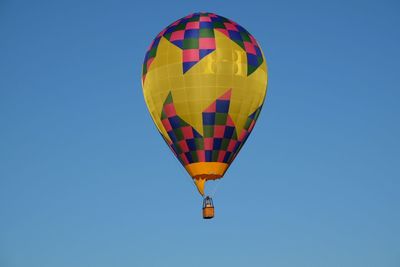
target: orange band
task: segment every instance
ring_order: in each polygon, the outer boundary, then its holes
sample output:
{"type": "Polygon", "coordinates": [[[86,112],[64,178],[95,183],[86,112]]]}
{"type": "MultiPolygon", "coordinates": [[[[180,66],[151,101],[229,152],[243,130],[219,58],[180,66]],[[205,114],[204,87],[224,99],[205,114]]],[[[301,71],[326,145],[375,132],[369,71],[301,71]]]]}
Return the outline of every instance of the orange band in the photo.
{"type": "Polygon", "coordinates": [[[229,165],[225,163],[219,162],[199,162],[195,163],[192,163],[185,166],[186,169],[190,175],[193,179],[197,179],[202,178],[208,180],[212,180],[217,179],[222,177],[226,171],[229,165]]]}

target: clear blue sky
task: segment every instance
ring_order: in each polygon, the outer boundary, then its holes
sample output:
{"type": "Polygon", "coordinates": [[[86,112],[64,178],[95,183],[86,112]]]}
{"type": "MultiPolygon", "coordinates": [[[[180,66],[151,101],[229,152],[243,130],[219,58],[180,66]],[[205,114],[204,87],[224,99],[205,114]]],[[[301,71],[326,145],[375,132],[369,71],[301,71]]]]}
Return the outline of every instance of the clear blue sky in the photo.
{"type": "Polygon", "coordinates": [[[360,267],[400,267],[400,79],[400,5],[398,1],[149,1],[22,1],[0,0],[0,267],[80,267],[185,266],[360,267]],[[201,200],[188,176],[158,134],[149,116],[143,99],[140,78],[144,54],[153,37],[170,22],[195,11],[215,12],[240,23],[256,37],[265,52],[269,68],[269,89],[266,103],[253,133],[221,184],[215,198],[217,217],[209,222],[201,219],[201,200]]]}

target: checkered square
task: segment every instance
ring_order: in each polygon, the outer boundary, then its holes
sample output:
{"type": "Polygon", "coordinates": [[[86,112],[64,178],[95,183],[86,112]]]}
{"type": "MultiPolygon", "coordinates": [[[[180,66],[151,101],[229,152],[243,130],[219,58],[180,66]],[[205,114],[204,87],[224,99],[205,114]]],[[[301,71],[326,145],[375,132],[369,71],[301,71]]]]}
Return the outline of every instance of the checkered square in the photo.
{"type": "Polygon", "coordinates": [[[194,22],[188,22],[185,27],[186,30],[195,29],[199,29],[200,27],[200,22],[198,21],[194,22]]]}

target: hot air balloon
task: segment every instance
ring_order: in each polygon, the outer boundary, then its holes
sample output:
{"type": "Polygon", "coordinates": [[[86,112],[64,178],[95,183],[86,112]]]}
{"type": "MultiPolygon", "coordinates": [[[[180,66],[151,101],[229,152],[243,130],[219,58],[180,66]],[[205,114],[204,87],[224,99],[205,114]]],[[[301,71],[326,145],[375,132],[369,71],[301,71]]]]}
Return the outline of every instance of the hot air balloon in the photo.
{"type": "MultiPolygon", "coordinates": [[[[202,12],[191,14],[174,22],[160,32],[152,42],[145,56],[142,73],[142,83],[144,98],[155,125],[167,144],[194,181],[200,194],[204,197],[205,181],[221,179],[243,146],[253,129],[264,102],[267,88],[267,70],[266,63],[262,50],[254,37],[240,25],[224,17],[211,13],[202,12]]],[[[211,197],[206,196],[203,201],[203,218],[208,219],[214,217],[214,208],[211,197]]]]}

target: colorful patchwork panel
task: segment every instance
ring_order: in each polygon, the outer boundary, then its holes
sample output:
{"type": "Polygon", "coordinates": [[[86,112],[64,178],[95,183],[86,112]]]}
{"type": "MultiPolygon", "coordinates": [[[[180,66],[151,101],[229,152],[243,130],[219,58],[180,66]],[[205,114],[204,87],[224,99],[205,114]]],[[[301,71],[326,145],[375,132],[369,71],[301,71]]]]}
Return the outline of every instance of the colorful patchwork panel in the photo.
{"type": "Polygon", "coordinates": [[[202,113],[204,134],[205,155],[206,161],[221,162],[227,163],[235,147],[233,143],[236,143],[237,136],[235,126],[229,114],[228,115],[231,93],[231,89],[214,102],[202,113]]]}
{"type": "Polygon", "coordinates": [[[236,157],[246,141],[254,127],[257,119],[261,111],[262,107],[261,105],[257,110],[252,113],[247,119],[244,127],[241,133],[235,146],[233,155],[229,159],[228,163],[231,163],[235,158],[236,157]]]}
{"type": "Polygon", "coordinates": [[[177,115],[176,112],[171,93],[167,97],[164,103],[162,112],[161,116],[161,120],[165,130],[166,130],[171,141],[166,140],[168,145],[184,166],[193,162],[204,161],[202,157],[198,155],[197,150],[203,147],[203,139],[201,135],[192,127],[177,115]]]}
{"type": "Polygon", "coordinates": [[[210,14],[211,20],[212,20],[213,28],[217,30],[225,35],[239,45],[240,47],[246,51],[247,59],[247,75],[249,75],[255,71],[263,62],[263,58],[260,47],[254,37],[246,30],[242,27],[236,23],[228,19],[214,14],[210,14]]]}
{"type": "Polygon", "coordinates": [[[231,90],[228,90],[208,107],[202,112],[204,136],[200,135],[196,130],[177,115],[173,101],[171,92],[164,102],[161,118],[162,124],[169,136],[170,140],[164,139],[182,164],[186,165],[190,163],[201,162],[221,162],[230,164],[234,159],[247,139],[255,124],[262,107],[260,107],[249,116],[243,129],[239,137],[237,135],[235,126],[229,114],[229,110],[231,94],[231,90]]]}
{"type": "Polygon", "coordinates": [[[142,78],[144,80],[151,64],[156,56],[159,43],[161,38],[163,37],[176,46],[182,49],[182,65],[183,73],[185,73],[198,62],[216,49],[214,30],[219,31],[236,43],[246,52],[247,58],[247,76],[252,73],[263,63],[263,57],[259,45],[253,36],[245,29],[236,23],[228,19],[212,13],[194,13],[176,21],[159,33],[150,46],[145,56],[143,67],[142,78]]]}

